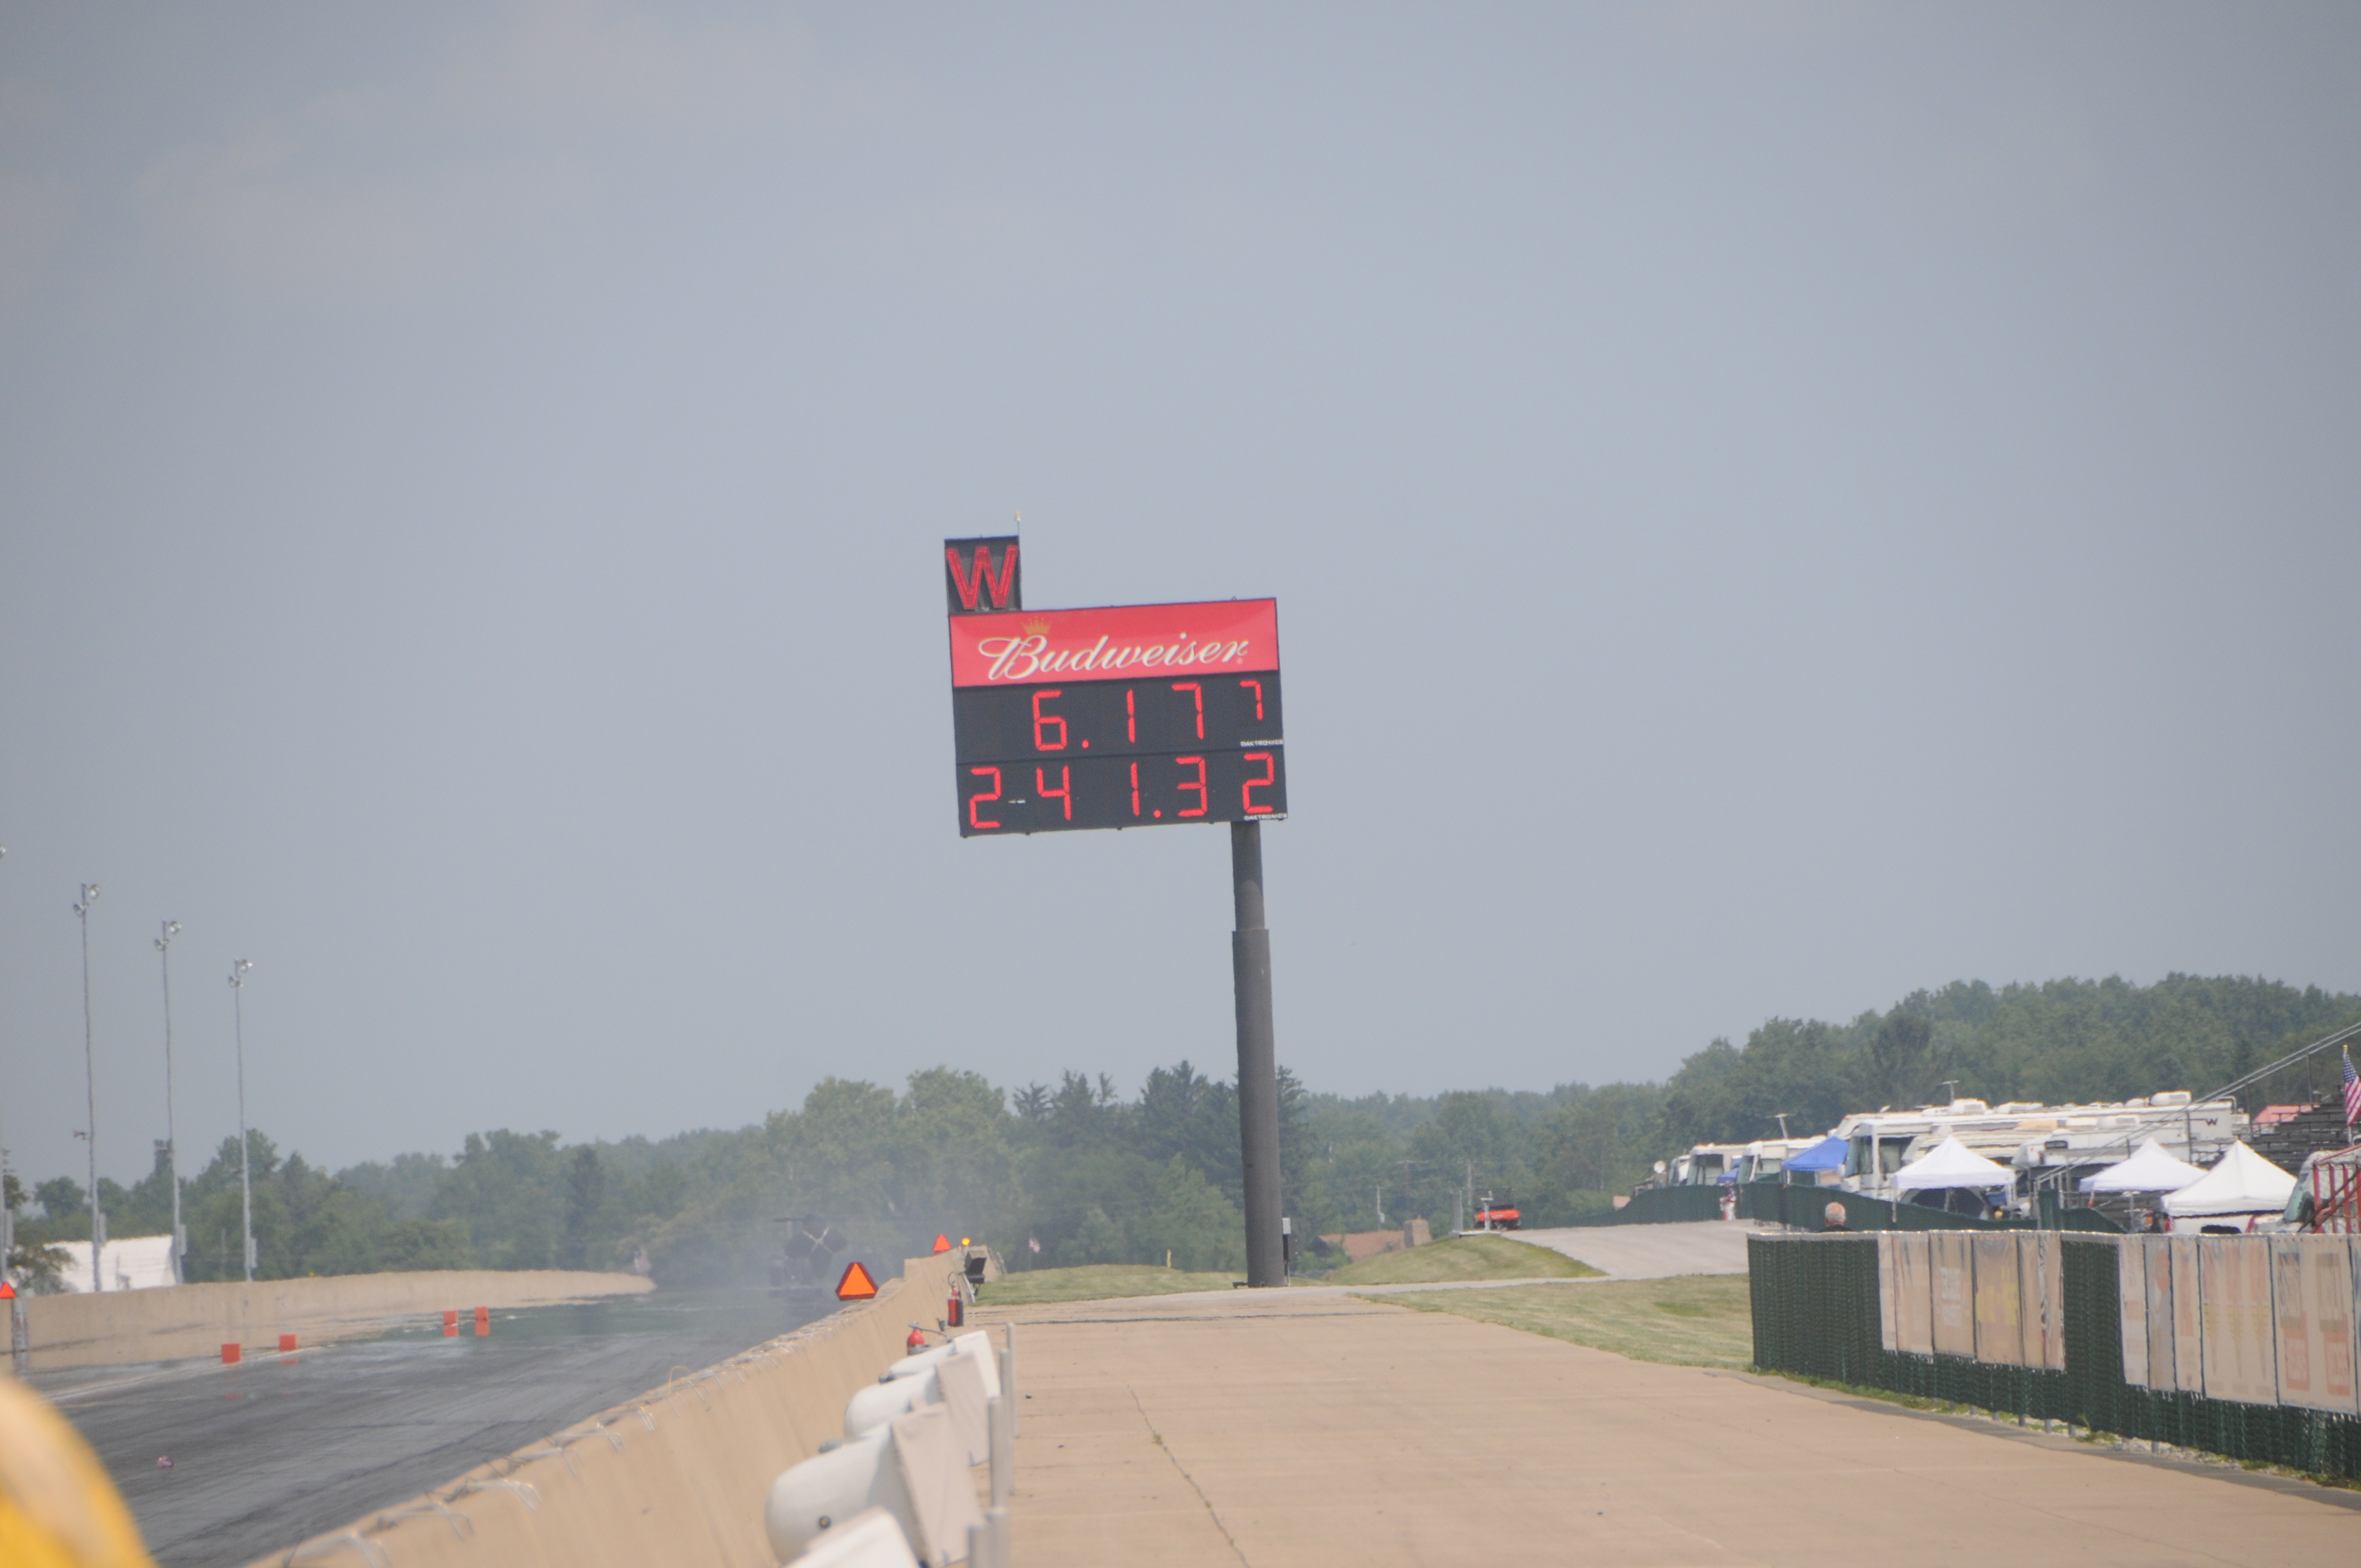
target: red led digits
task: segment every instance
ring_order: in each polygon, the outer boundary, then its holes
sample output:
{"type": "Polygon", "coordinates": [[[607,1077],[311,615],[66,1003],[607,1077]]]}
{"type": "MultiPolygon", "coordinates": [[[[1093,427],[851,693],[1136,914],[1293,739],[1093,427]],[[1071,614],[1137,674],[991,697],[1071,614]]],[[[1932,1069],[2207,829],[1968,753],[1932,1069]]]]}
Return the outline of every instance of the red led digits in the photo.
{"type": "Polygon", "coordinates": [[[1255,718],[1258,722],[1264,718],[1263,693],[1262,684],[1259,680],[1243,679],[1238,683],[1242,687],[1253,689],[1255,704],[1255,718]]]}
{"type": "Polygon", "coordinates": [[[1035,691],[1031,699],[1035,746],[1038,751],[1052,751],[1065,749],[1068,740],[1067,722],[1063,717],[1055,714],[1046,715],[1042,712],[1042,705],[1045,700],[1060,696],[1062,693],[1059,687],[1035,691]],[[1054,741],[1049,739],[1049,726],[1056,726],[1056,738],[1054,741]]]}
{"type": "Polygon", "coordinates": [[[1037,768],[1037,787],[1038,795],[1043,799],[1056,798],[1061,801],[1065,821],[1072,821],[1071,785],[1071,766],[1061,765],[1060,788],[1052,789],[1047,784],[1044,769],[1037,768]]]}
{"type": "Polygon", "coordinates": [[[970,797],[968,811],[971,826],[978,829],[996,828],[1002,825],[997,821],[986,821],[980,818],[977,808],[981,804],[1000,799],[1002,793],[1002,780],[1000,768],[988,766],[971,767],[971,773],[977,776],[989,776],[992,781],[992,789],[988,794],[979,793],[970,797]]]}
{"type": "Polygon", "coordinates": [[[1136,819],[1140,814],[1140,793],[1138,762],[1130,763],[1131,813],[1136,819]]]}
{"type": "Polygon", "coordinates": [[[1276,807],[1268,804],[1258,804],[1253,802],[1251,793],[1255,787],[1270,787],[1275,782],[1275,759],[1269,751],[1250,751],[1243,753],[1241,760],[1247,762],[1259,761],[1264,764],[1265,773],[1262,779],[1246,779],[1242,785],[1242,801],[1245,813],[1249,816],[1272,813],[1276,807]]]}
{"type": "Polygon", "coordinates": [[[1135,690],[1127,688],[1126,694],[1126,701],[1127,741],[1134,743],[1137,741],[1135,697],[1135,690]]]}
{"type": "Polygon", "coordinates": [[[1172,689],[1176,691],[1186,691],[1191,694],[1195,710],[1195,738],[1202,740],[1205,738],[1202,698],[1200,682],[1172,683],[1172,689]]]}
{"type": "Polygon", "coordinates": [[[1182,756],[1175,759],[1178,764],[1183,766],[1194,764],[1197,775],[1195,782],[1181,782],[1176,786],[1180,792],[1195,791],[1200,796],[1200,806],[1193,809],[1181,809],[1176,814],[1183,818],[1207,816],[1209,806],[1209,794],[1206,782],[1206,760],[1200,756],[1182,756]]]}

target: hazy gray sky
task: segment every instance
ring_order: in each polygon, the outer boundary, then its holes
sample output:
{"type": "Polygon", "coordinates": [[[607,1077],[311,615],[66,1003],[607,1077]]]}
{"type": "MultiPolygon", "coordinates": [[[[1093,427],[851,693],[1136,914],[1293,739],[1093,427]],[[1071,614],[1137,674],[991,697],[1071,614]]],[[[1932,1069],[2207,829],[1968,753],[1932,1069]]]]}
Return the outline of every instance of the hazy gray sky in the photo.
{"type": "Polygon", "coordinates": [[[939,541],[1022,522],[1034,606],[1275,594],[1287,655],[1291,820],[1267,832],[1281,1058],[1317,1088],[1356,1092],[1648,1076],[1772,1014],[1845,1015],[1950,980],[2232,971],[2361,988],[2355,588],[2361,581],[2361,12],[2344,6],[1011,7],[55,5],[0,5],[0,1116],[20,1169],[80,1171],[83,1086],[75,884],[104,886],[91,926],[104,1169],[136,1176],[164,1130],[156,925],[185,923],[174,953],[183,1148],[202,1152],[233,1127],[229,960],[253,958],[247,1037],[254,1124],[337,1166],[502,1124],[588,1137],[748,1122],[833,1072],[888,1081],[941,1061],[1010,1081],[1233,1060],[1225,834],[1215,828],[961,842],[956,829],[939,541]]]}

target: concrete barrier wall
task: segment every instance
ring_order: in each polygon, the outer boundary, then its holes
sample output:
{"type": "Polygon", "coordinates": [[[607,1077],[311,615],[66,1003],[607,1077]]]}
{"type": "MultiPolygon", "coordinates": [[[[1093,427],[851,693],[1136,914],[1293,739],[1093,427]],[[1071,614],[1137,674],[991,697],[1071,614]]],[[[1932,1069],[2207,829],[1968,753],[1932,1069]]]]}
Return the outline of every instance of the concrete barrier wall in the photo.
{"type": "Polygon", "coordinates": [[[901,1354],[913,1320],[932,1329],[942,1314],[961,1254],[906,1260],[902,1278],[885,1285],[875,1301],[851,1308],[613,1409],[415,1498],[258,1561],[254,1566],[316,1563],[394,1568],[771,1568],[763,1505],[776,1474],[840,1436],[844,1402],[901,1354]]]}
{"type": "Polygon", "coordinates": [[[503,1309],[649,1291],[653,1282],[635,1275],[574,1271],[423,1271],[233,1283],[205,1283],[129,1291],[28,1298],[25,1302],[33,1372],[217,1355],[223,1343],[275,1350],[280,1333],[295,1332],[310,1344],[377,1330],[390,1320],[482,1306],[503,1309]]]}

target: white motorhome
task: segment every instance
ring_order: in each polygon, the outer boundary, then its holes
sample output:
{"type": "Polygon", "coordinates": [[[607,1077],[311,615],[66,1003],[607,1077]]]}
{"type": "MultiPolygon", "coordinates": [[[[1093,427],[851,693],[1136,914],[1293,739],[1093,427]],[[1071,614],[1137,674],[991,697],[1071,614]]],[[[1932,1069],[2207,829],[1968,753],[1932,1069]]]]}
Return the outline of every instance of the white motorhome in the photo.
{"type": "Polygon", "coordinates": [[[1787,1157],[1810,1146],[1820,1140],[1815,1137],[1789,1139],[1763,1139],[1745,1145],[1736,1165],[1736,1180],[1743,1182],[1774,1179],[1782,1173],[1787,1157]]]}
{"type": "Polygon", "coordinates": [[[1734,1174],[1749,1146],[1739,1144],[1699,1144],[1675,1158],[1664,1177],[1664,1184],[1675,1186],[1713,1186],[1734,1174]]]}
{"type": "Polygon", "coordinates": [[[2029,1209],[2041,1187],[2073,1192],[2080,1179],[2127,1157],[2142,1143],[2154,1137],[2168,1153],[2196,1165],[2210,1165],[2247,1133],[2248,1118],[2231,1099],[2195,1103],[2188,1091],[2168,1091],[2115,1102],[2051,1105],[2026,1101],[1992,1105],[1977,1099],[1956,1099],[1946,1104],[1849,1114],[1834,1131],[1849,1142],[1841,1187],[1870,1197],[1894,1198],[1892,1173],[1952,1135],[1972,1151],[2016,1171],[2014,1198],[2019,1208],[2029,1209]]]}

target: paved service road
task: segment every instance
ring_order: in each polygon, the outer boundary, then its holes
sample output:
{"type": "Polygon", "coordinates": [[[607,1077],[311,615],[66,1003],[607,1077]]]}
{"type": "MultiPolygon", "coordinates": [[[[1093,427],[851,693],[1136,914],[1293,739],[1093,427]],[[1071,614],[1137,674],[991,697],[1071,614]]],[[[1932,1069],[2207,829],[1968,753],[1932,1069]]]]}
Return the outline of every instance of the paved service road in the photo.
{"type": "Polygon", "coordinates": [[[826,1295],[778,1300],[759,1290],[721,1294],[671,1293],[494,1313],[491,1336],[478,1340],[463,1314],[460,1339],[443,1339],[438,1323],[285,1357],[265,1353],[237,1366],[114,1367],[32,1378],[91,1442],[126,1496],[161,1568],[234,1568],[407,1499],[664,1383],[675,1367],[696,1371],[836,1309],[826,1295]]]}
{"type": "Polygon", "coordinates": [[[1680,1275],[1746,1273],[1746,1237],[1751,1234],[1780,1234],[1778,1226],[1758,1226],[1749,1222],[1709,1222],[1538,1229],[1504,1234],[1512,1239],[1552,1249],[1582,1261],[1615,1278],[1649,1278],[1680,1275]]]}

